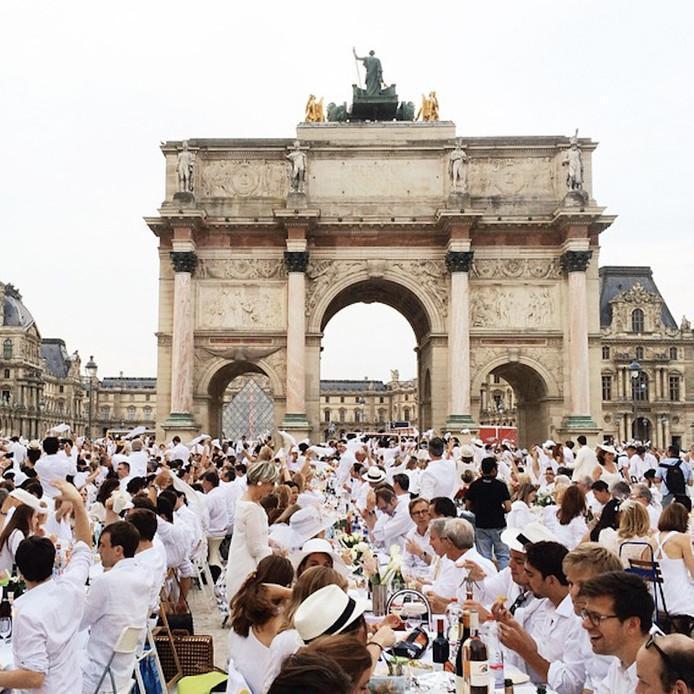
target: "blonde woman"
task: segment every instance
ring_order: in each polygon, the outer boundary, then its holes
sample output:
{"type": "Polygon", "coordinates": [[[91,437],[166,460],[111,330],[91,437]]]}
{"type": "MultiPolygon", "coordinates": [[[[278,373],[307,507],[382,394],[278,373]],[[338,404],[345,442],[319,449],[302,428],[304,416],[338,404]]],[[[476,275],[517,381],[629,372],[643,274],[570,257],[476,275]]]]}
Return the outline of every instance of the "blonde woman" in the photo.
{"type": "Polygon", "coordinates": [[[234,522],[234,530],[229,550],[226,577],[227,600],[232,600],[250,573],[254,571],[261,560],[273,552],[269,544],[267,515],[260,503],[261,499],[273,490],[278,476],[275,464],[271,461],[261,461],[250,465],[247,470],[247,489],[243,496],[237,501],[234,522]]]}
{"type": "Polygon", "coordinates": [[[655,548],[655,544],[650,531],[650,519],[644,506],[636,502],[631,500],[623,502],[620,506],[620,517],[618,530],[607,527],[600,532],[598,541],[601,545],[618,555],[624,567],[629,568],[629,559],[650,559],[655,548]],[[644,543],[638,545],[629,543],[644,543]]]}

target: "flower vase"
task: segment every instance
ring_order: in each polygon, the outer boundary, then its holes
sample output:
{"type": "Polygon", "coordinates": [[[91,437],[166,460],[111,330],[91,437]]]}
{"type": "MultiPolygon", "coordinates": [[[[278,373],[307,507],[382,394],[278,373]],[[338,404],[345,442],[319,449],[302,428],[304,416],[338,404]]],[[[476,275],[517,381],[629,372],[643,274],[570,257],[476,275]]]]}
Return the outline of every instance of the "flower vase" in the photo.
{"type": "Polygon", "coordinates": [[[388,586],[384,584],[374,584],[370,584],[372,604],[372,613],[376,616],[385,616],[386,612],[386,604],[388,596],[388,586]]]}

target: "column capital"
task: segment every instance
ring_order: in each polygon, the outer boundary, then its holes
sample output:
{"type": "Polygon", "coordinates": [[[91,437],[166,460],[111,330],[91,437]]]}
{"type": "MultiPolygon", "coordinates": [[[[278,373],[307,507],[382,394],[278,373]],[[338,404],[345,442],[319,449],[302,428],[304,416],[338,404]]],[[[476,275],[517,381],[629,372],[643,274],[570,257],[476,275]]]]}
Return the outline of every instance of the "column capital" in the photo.
{"type": "Polygon", "coordinates": [[[170,255],[175,273],[182,272],[193,273],[197,265],[198,257],[194,251],[171,251],[170,255]]]}
{"type": "Polygon", "coordinates": [[[569,250],[564,252],[560,258],[560,263],[563,270],[568,273],[571,272],[582,272],[586,270],[592,255],[592,250],[576,251],[569,250]]]}
{"type": "Polygon", "coordinates": [[[470,270],[474,253],[473,251],[448,251],[445,258],[446,266],[449,272],[467,272],[470,270]]]}
{"type": "Polygon", "coordinates": [[[298,272],[305,273],[307,269],[309,257],[309,253],[306,251],[284,251],[284,259],[287,271],[288,272],[298,272]]]}

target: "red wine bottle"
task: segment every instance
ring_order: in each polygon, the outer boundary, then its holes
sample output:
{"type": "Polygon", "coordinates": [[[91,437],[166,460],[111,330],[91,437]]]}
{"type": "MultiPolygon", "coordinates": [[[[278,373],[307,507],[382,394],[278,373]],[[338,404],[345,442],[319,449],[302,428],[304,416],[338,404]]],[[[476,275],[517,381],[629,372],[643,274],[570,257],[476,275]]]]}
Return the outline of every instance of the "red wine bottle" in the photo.
{"type": "Polygon", "coordinates": [[[463,646],[464,656],[464,668],[465,680],[469,694],[487,694],[489,687],[489,665],[486,645],[479,636],[479,622],[477,610],[470,610],[470,637],[463,646]]]}
{"type": "Polygon", "coordinates": [[[449,657],[449,642],[444,633],[444,619],[437,619],[437,635],[432,644],[432,657],[435,670],[442,670],[449,657]]]}

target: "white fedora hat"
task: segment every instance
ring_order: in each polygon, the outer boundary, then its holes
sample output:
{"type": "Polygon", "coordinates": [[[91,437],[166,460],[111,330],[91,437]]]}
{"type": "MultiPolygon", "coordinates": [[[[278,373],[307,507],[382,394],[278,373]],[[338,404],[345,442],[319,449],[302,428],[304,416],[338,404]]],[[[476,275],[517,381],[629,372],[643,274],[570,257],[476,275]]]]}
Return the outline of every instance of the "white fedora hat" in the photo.
{"type": "Polygon", "coordinates": [[[334,550],[329,541],[321,538],[314,538],[306,541],[301,549],[290,554],[290,559],[296,571],[304,559],[310,555],[320,553],[330,556],[332,560],[332,568],[342,575],[346,577],[350,576],[350,571],[342,559],[334,550]]]}
{"type": "Polygon", "coordinates": [[[331,584],[320,589],[305,599],[299,606],[294,617],[295,627],[301,639],[307,643],[323,635],[332,635],[341,633],[367,610],[370,602],[361,599],[357,600],[353,599],[338,586],[331,584]]]}
{"type": "Polygon", "coordinates": [[[611,445],[607,444],[600,444],[599,443],[598,448],[607,453],[610,453],[616,456],[618,455],[618,453],[616,449],[611,445]]]}
{"type": "Polygon", "coordinates": [[[547,528],[541,522],[531,522],[524,529],[512,528],[506,528],[501,534],[501,541],[511,549],[525,554],[525,545],[542,541],[558,541],[557,537],[547,528]]]}
{"type": "Polygon", "coordinates": [[[370,466],[366,472],[362,474],[362,478],[366,481],[372,483],[377,484],[386,480],[386,472],[377,466],[370,466]]]}

